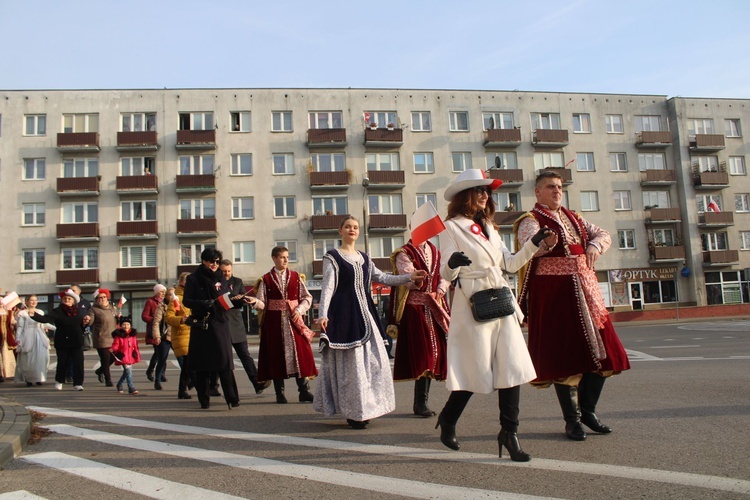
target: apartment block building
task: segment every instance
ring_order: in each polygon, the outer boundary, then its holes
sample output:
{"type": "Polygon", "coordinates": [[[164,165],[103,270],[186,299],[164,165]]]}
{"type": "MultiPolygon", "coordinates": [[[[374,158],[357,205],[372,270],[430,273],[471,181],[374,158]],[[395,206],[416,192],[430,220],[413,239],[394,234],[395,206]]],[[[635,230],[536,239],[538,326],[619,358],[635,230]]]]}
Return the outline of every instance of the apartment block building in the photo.
{"type": "Polygon", "coordinates": [[[609,306],[622,310],[749,302],[750,256],[750,183],[746,174],[750,147],[742,129],[750,125],[750,100],[540,92],[394,89],[124,89],[0,91],[1,250],[7,264],[0,287],[23,294],[35,293],[52,302],[57,290],[78,282],[85,291],[104,286],[134,302],[134,311],[156,283],[173,283],[180,272],[194,269],[205,246],[215,246],[234,262],[234,272],[250,283],[271,268],[270,250],[278,243],[289,247],[292,267],[306,275],[313,294],[319,287],[323,253],[339,244],[337,230],[342,214],[356,214],[363,226],[360,244],[383,270],[390,270],[389,253],[409,239],[409,216],[423,202],[432,201],[442,215],[447,211],[442,191],[465,168],[482,168],[504,183],[493,195],[498,209],[495,219],[506,244],[513,249],[512,222],[534,204],[534,178],[541,169],[554,168],[564,177],[566,206],[611,232],[614,245],[598,262],[597,275],[609,306]]]}

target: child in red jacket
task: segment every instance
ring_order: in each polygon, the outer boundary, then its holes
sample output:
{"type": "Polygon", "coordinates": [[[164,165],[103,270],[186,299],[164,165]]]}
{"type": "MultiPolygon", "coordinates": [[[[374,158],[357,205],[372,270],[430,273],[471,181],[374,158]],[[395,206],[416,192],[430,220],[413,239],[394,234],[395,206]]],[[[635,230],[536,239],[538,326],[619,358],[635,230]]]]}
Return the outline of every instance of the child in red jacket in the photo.
{"type": "Polygon", "coordinates": [[[123,382],[127,382],[129,394],[135,395],[139,393],[135,388],[132,379],[132,365],[141,361],[141,355],[138,347],[137,334],[136,330],[131,327],[131,318],[127,316],[122,316],[119,320],[119,328],[112,333],[114,339],[110,350],[115,358],[115,364],[123,366],[123,373],[116,385],[118,393],[123,393],[123,382]]]}

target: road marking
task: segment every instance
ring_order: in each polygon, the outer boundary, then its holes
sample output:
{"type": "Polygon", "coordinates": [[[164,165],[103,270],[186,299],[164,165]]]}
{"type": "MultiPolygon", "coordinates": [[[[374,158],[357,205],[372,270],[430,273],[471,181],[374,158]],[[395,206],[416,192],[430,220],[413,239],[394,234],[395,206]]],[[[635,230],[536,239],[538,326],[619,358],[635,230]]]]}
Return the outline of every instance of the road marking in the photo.
{"type": "Polygon", "coordinates": [[[0,500],[48,500],[44,497],[39,496],[31,493],[25,490],[18,490],[14,492],[0,493],[0,500]]]}
{"type": "Polygon", "coordinates": [[[50,425],[48,429],[59,434],[83,438],[101,443],[194,460],[199,460],[231,467],[305,480],[416,498],[432,498],[453,499],[457,498],[540,499],[550,497],[542,497],[418,481],[338,470],[325,467],[303,465],[251,456],[148,440],[65,425],[50,425]]]}
{"type": "Polygon", "coordinates": [[[176,498],[185,499],[192,499],[219,498],[228,500],[241,498],[206,489],[151,476],[66,454],[57,452],[46,452],[37,454],[21,456],[23,460],[115,487],[135,494],[139,494],[152,498],[171,500],[176,498]]]}
{"type": "Polygon", "coordinates": [[[633,360],[654,361],[659,361],[662,359],[657,357],[647,354],[643,352],[627,349],[626,350],[629,359],[633,360]]]}
{"type": "Polygon", "coordinates": [[[702,347],[699,345],[670,345],[668,346],[651,346],[650,348],[655,349],[659,349],[666,348],[664,349],[671,348],[695,348],[702,347]]]}
{"type": "MultiPolygon", "coordinates": [[[[398,456],[411,459],[436,460],[470,463],[479,463],[495,466],[507,466],[580,473],[629,479],[642,480],[750,494],[750,481],[716,476],[623,466],[587,463],[535,458],[529,462],[513,462],[508,459],[501,460],[493,455],[469,453],[385,445],[376,445],[311,438],[235,431],[192,426],[164,422],[118,417],[118,425],[140,427],[180,433],[202,435],[228,439],[254,441],[294,447],[302,446],[374,454],[398,456]]],[[[88,413],[44,407],[29,407],[35,411],[55,416],[88,420],[111,424],[112,416],[103,414],[88,413]]]]}

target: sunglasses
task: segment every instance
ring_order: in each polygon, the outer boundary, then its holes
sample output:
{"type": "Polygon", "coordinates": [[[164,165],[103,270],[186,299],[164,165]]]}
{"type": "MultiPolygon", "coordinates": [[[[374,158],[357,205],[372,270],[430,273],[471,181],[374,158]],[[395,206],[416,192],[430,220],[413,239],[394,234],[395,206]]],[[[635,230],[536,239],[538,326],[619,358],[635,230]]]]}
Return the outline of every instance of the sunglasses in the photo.
{"type": "Polygon", "coordinates": [[[485,186],[475,186],[473,189],[474,193],[481,194],[485,193],[489,196],[490,196],[492,191],[489,187],[485,186]]]}

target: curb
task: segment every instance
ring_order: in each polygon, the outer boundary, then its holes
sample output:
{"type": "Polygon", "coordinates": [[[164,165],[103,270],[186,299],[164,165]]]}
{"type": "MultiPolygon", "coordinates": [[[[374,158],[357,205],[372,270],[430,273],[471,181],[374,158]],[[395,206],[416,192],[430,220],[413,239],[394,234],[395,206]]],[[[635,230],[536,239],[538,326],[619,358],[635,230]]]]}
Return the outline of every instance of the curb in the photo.
{"type": "Polygon", "coordinates": [[[4,469],[6,465],[22,452],[30,437],[31,425],[31,418],[30,414],[26,408],[19,404],[0,397],[0,470],[4,469]]]}

